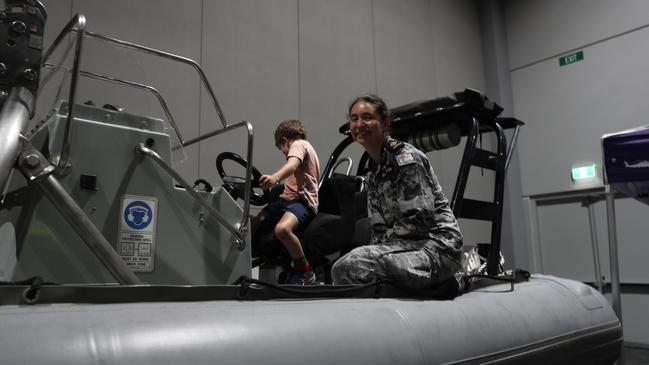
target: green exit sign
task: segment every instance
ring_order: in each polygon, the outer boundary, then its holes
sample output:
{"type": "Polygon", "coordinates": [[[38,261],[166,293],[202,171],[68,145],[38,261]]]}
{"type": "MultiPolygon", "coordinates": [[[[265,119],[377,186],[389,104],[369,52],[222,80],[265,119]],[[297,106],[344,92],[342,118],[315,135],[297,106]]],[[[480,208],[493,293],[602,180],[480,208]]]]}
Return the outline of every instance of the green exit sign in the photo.
{"type": "Polygon", "coordinates": [[[563,66],[583,60],[584,58],[583,51],[579,51],[574,53],[573,53],[559,58],[559,62],[560,66],[563,66]]]}
{"type": "Polygon", "coordinates": [[[594,163],[586,166],[575,167],[571,169],[571,176],[573,181],[576,182],[582,180],[588,179],[592,179],[596,177],[596,164],[594,163]]]}

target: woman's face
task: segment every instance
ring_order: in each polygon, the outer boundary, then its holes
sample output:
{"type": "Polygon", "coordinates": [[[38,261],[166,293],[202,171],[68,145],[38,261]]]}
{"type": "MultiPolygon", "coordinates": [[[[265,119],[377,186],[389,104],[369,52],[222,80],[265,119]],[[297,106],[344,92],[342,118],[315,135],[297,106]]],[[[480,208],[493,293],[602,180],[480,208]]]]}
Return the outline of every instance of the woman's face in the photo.
{"type": "Polygon", "coordinates": [[[364,101],[359,101],[352,106],[349,117],[349,127],[351,135],[354,140],[366,148],[376,147],[382,145],[386,131],[387,133],[388,124],[386,120],[381,120],[379,115],[376,111],[375,106],[364,101]]]}

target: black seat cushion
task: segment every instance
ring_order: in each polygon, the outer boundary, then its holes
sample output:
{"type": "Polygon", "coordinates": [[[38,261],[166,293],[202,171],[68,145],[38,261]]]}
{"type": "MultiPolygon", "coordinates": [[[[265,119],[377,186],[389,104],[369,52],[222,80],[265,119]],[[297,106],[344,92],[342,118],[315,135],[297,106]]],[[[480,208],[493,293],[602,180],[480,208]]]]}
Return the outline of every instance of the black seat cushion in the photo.
{"type": "Polygon", "coordinates": [[[302,241],[305,253],[310,260],[316,261],[323,260],[325,256],[340,252],[342,255],[363,242],[368,235],[363,232],[356,232],[356,228],[365,227],[356,223],[367,216],[367,197],[365,192],[361,192],[361,181],[359,177],[343,175],[334,175],[323,181],[319,191],[319,212],[304,232],[302,241]]]}
{"type": "Polygon", "coordinates": [[[354,198],[356,193],[360,192],[361,188],[361,182],[360,178],[355,176],[339,175],[334,174],[333,176],[324,180],[323,181],[319,190],[319,204],[318,211],[324,213],[355,217],[361,214],[360,210],[366,209],[366,205],[363,207],[358,207],[354,198]]]}
{"type": "Polygon", "coordinates": [[[343,250],[347,250],[353,240],[354,234],[354,220],[339,215],[324,213],[318,213],[314,218],[305,231],[302,237],[303,248],[307,257],[312,261],[320,259],[326,256],[343,250]]]}

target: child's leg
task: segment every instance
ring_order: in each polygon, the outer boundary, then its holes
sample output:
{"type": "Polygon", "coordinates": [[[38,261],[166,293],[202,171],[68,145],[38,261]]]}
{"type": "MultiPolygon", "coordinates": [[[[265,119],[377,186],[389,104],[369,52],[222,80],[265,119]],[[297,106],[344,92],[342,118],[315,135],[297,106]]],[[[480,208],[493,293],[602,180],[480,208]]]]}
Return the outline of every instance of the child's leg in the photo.
{"type": "Polygon", "coordinates": [[[298,219],[292,212],[285,212],[275,227],[274,232],[276,236],[285,247],[294,261],[305,257],[299,238],[292,232],[300,225],[298,219]]]}

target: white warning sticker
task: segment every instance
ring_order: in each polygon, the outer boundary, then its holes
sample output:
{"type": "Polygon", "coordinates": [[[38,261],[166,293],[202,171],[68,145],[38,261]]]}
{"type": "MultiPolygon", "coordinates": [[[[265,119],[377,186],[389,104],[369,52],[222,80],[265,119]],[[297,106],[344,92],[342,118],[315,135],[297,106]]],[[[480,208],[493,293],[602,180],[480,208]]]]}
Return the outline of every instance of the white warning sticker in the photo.
{"type": "Polygon", "coordinates": [[[155,244],[155,239],[157,212],[157,198],[153,197],[149,197],[125,195],[122,202],[120,213],[120,226],[118,248],[118,253],[130,269],[135,272],[150,272],[154,271],[155,244]]]}

